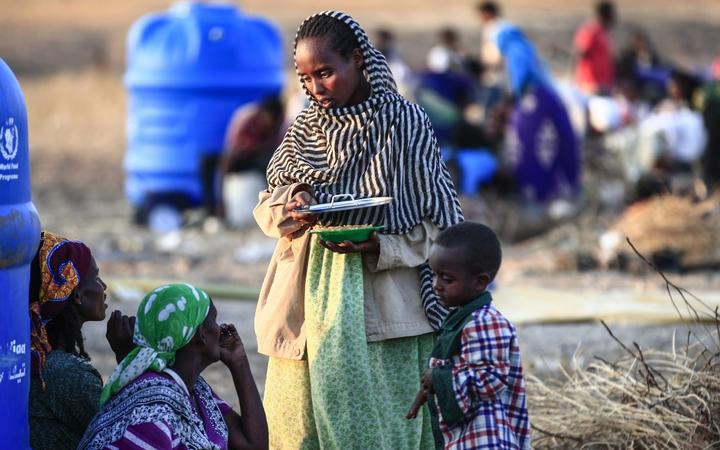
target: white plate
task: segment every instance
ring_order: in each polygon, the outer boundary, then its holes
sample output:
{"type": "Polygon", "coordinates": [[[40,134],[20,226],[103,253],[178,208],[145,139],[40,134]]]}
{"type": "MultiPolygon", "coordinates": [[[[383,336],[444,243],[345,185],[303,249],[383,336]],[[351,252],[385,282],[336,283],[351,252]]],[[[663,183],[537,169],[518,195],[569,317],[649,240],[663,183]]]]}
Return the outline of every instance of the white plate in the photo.
{"type": "Polygon", "coordinates": [[[351,195],[347,194],[333,196],[331,203],[327,203],[312,205],[306,208],[299,209],[294,210],[298,212],[321,213],[351,210],[379,206],[391,203],[393,201],[393,197],[379,197],[356,199],[351,195]],[[338,201],[339,198],[349,198],[352,200],[346,200],[338,201]]]}

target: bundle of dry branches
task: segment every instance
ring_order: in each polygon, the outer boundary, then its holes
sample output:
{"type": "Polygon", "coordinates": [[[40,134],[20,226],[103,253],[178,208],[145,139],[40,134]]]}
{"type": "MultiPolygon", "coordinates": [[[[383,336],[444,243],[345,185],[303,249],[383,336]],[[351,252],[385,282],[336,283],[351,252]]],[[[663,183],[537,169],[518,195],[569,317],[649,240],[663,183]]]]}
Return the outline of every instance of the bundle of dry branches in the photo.
{"type": "MultiPolygon", "coordinates": [[[[675,341],[671,352],[644,350],[635,342],[631,348],[616,338],[608,326],[603,323],[611,337],[625,350],[626,357],[612,363],[596,357],[596,362],[567,375],[565,382],[547,383],[529,375],[527,387],[531,421],[534,432],[533,443],[534,448],[703,449],[720,447],[720,316],[690,292],[674,284],[658,271],[666,284],[670,301],[674,304],[681,320],[701,324],[702,333],[689,331],[680,343],[675,341]]],[[[627,241],[643,260],[648,261],[627,241]]]]}

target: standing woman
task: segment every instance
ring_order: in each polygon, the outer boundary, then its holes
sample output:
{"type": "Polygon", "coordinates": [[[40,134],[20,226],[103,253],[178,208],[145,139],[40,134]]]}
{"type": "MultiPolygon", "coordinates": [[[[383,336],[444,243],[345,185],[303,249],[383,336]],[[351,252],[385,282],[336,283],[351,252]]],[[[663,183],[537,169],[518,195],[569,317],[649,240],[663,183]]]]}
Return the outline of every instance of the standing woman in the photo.
{"type": "Polygon", "coordinates": [[[264,401],[268,419],[271,448],[358,448],[391,449],[433,448],[429,417],[415,423],[404,419],[404,406],[414,398],[414,389],[433,344],[432,334],[447,313],[431,292],[432,273],[427,264],[428,250],[438,231],[462,220],[459,202],[443,162],[429,121],[422,109],[399,95],[385,58],[371,45],[366,34],[352,18],[340,12],[322,12],[303,21],[295,39],[295,67],[311,104],[298,115],[268,166],[268,191],[262,192],[254,215],[263,232],[279,239],[264,282],[255,317],[259,351],[270,356],[264,401]],[[335,244],[312,238],[307,229],[316,223],[325,226],[371,224],[384,226],[383,231],[364,242],[335,244]],[[329,202],[336,194],[351,194],[358,198],[390,196],[395,200],[386,206],[320,215],[296,212],[300,206],[329,202]]]}

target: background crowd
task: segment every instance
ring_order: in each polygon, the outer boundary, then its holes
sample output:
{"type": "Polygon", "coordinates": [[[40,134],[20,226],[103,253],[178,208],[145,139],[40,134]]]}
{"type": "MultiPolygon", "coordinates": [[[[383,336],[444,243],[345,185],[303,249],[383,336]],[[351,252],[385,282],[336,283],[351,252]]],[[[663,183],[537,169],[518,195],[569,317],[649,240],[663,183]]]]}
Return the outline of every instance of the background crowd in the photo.
{"type": "MultiPolygon", "coordinates": [[[[569,214],[584,201],[583,170],[597,162],[623,185],[617,202],[622,204],[667,191],[705,197],[720,178],[719,127],[720,58],[695,68],[681,67],[654,46],[650,35],[641,28],[630,24],[626,40],[618,42],[613,36],[615,27],[622,19],[612,1],[597,2],[588,20],[578,27],[566,56],[572,73],[551,70],[526,33],[503,14],[498,3],[489,1],[476,4],[474,11],[482,31],[482,42],[464,42],[461,31],[450,26],[438,30],[436,43],[428,50],[424,67],[410,67],[400,51],[392,28],[377,28],[371,39],[387,59],[401,94],[422,106],[430,118],[440,146],[460,193],[468,197],[489,192],[542,212],[558,200],[567,206],[555,210],[569,214]]],[[[245,173],[234,189],[218,185],[211,195],[221,216],[229,211],[244,210],[242,192],[253,177],[259,180],[275,144],[281,140],[285,122],[291,120],[303,102],[301,94],[289,100],[286,115],[268,112],[260,128],[257,123],[262,108],[275,100],[249,106],[231,122],[220,172],[227,184],[228,172],[245,173]],[[250,130],[262,129],[267,137],[247,138],[250,130]]],[[[244,217],[229,217],[230,223],[243,224],[244,217]]]]}

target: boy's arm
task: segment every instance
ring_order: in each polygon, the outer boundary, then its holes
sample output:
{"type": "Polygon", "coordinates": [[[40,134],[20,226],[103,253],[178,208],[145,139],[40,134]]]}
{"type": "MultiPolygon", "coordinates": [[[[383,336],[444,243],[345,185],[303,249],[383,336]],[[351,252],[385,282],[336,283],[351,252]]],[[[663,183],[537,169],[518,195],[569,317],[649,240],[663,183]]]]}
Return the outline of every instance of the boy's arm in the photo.
{"type": "Polygon", "coordinates": [[[510,348],[517,345],[515,331],[509,322],[501,316],[492,316],[483,311],[480,316],[468,323],[463,330],[461,337],[461,346],[458,365],[434,367],[432,376],[433,386],[439,407],[446,422],[452,424],[465,417],[478,401],[493,401],[507,386],[507,380],[510,369],[510,348]]]}
{"type": "Polygon", "coordinates": [[[415,419],[422,406],[427,402],[427,395],[423,389],[420,389],[417,393],[414,401],[410,408],[410,409],[406,415],[406,419],[415,419]]]}

